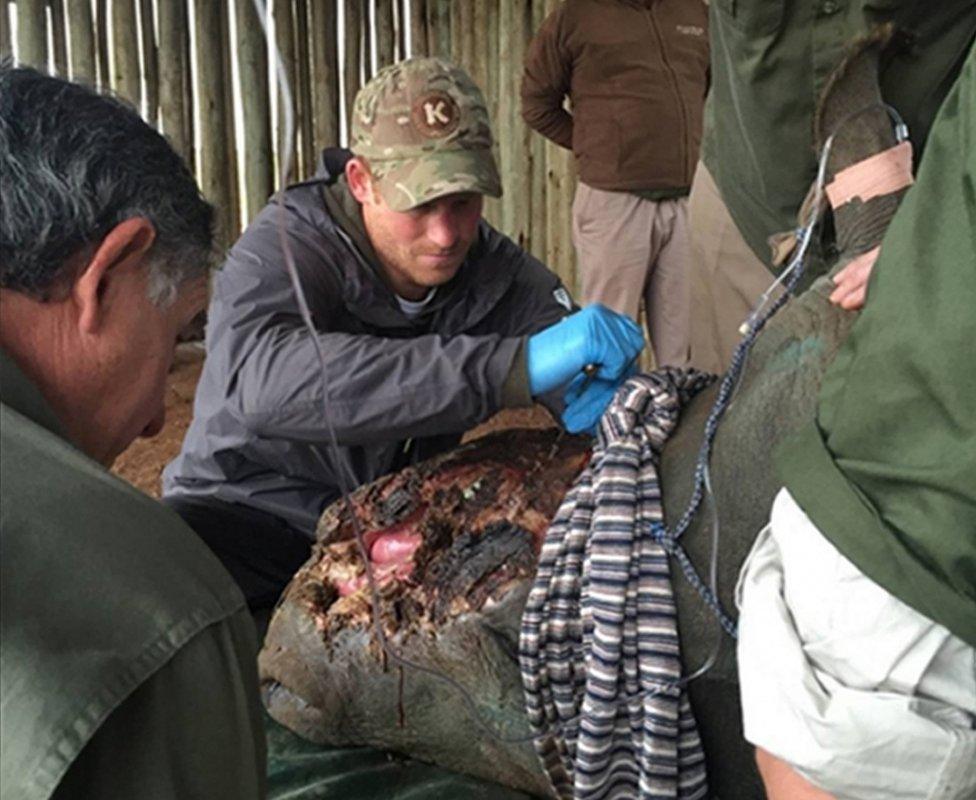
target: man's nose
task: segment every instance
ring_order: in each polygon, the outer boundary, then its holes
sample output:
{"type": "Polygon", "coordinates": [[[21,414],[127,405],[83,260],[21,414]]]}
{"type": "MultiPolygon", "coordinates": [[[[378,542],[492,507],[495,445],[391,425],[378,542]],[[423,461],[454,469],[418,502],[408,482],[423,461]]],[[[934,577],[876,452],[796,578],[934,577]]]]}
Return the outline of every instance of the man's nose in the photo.
{"type": "Polygon", "coordinates": [[[456,244],[459,238],[459,231],[457,222],[450,213],[443,212],[432,215],[429,221],[427,232],[428,238],[438,247],[444,250],[452,249],[456,244]]]}

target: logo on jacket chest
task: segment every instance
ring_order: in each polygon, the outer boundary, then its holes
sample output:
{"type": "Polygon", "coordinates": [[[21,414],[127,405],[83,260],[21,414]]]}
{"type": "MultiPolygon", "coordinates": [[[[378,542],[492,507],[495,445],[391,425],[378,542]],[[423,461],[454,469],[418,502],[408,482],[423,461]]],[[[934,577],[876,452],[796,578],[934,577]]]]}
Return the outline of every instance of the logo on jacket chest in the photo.
{"type": "Polygon", "coordinates": [[[573,305],[572,300],[567,290],[563,287],[559,286],[552,293],[555,300],[568,311],[573,311],[573,305]]]}
{"type": "Polygon", "coordinates": [[[704,27],[692,25],[686,25],[678,24],[676,26],[676,30],[679,34],[697,37],[701,37],[705,35],[705,31],[704,27]]]}

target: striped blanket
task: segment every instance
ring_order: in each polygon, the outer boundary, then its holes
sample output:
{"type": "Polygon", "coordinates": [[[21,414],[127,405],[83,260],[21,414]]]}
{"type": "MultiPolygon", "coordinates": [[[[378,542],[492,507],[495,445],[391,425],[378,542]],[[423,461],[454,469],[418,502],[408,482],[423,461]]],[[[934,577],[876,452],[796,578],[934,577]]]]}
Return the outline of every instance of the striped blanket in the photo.
{"type": "Polygon", "coordinates": [[[676,425],[681,407],[714,378],[694,371],[665,369],[630,379],[617,393],[601,422],[591,462],[566,497],[548,531],[522,621],[520,659],[526,706],[541,761],[559,797],[583,800],[590,798],[702,798],[707,792],[704,756],[685,688],[680,684],[681,668],[677,622],[667,553],[661,542],[663,515],[657,469],[663,445],[676,425]]]}

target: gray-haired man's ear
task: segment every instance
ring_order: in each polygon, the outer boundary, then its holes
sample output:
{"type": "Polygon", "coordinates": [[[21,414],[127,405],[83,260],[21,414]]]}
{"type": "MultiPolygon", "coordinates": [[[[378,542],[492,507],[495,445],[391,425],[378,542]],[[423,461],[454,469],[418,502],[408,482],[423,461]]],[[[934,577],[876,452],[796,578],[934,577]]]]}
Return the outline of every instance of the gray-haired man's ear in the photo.
{"type": "Polygon", "coordinates": [[[134,217],[121,222],[109,231],[80,269],[72,287],[70,296],[76,306],[78,324],[81,331],[90,335],[98,332],[104,321],[105,314],[113,302],[126,302],[125,297],[117,297],[113,290],[117,283],[115,279],[125,271],[137,269],[141,267],[155,239],[155,230],[151,222],[143,217],[134,217]]]}

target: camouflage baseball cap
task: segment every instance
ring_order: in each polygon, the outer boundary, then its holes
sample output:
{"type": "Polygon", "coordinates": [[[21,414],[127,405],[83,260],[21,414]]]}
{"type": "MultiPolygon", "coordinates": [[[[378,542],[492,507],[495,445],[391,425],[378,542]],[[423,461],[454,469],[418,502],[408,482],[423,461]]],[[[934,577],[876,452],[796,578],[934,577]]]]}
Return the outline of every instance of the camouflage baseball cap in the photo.
{"type": "Polygon", "coordinates": [[[480,90],[464,71],[445,60],[437,58],[411,58],[384,68],[360,90],[355,99],[351,128],[351,150],[367,161],[376,187],[389,207],[397,211],[405,211],[439,197],[456,192],[476,192],[496,197],[501,195],[501,183],[491,147],[492,139],[486,103],[480,90]]]}

